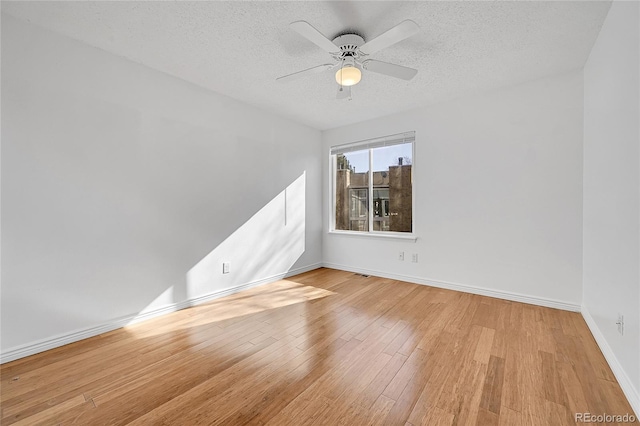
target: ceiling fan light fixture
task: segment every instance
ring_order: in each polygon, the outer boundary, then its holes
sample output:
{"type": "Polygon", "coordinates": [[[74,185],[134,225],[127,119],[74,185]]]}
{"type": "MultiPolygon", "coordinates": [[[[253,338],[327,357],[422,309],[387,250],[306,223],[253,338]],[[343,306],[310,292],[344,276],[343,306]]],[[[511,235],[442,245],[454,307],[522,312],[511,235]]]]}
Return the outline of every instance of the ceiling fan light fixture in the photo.
{"type": "Polygon", "coordinates": [[[357,84],[360,82],[362,74],[360,69],[353,65],[348,65],[344,64],[346,65],[342,67],[335,73],[336,82],[340,85],[346,87],[352,86],[357,84]]]}

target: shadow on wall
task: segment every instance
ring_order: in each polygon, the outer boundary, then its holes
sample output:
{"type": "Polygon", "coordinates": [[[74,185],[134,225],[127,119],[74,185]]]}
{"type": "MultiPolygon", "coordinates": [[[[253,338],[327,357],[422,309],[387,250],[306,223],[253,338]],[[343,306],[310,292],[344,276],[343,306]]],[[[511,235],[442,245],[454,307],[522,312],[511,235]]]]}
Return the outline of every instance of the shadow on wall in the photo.
{"type": "MultiPolygon", "coordinates": [[[[304,171],[300,176],[277,195],[187,272],[183,280],[168,287],[136,314],[117,318],[109,323],[65,333],[49,338],[13,347],[2,353],[2,362],[6,362],[135,323],[160,315],[191,306],[212,297],[232,293],[234,288],[274,281],[282,278],[305,252],[305,207],[306,175],[304,171]],[[230,273],[223,273],[223,262],[230,262],[230,273]]],[[[35,307],[33,300],[22,303],[40,313],[53,312],[50,317],[63,317],[69,320],[81,320],[85,317],[68,310],[57,309],[58,303],[50,303],[35,307]]],[[[247,301],[251,306],[241,309],[244,313],[273,308],[299,302],[300,297],[292,299],[288,293],[262,304],[256,308],[253,301],[247,301]]],[[[321,296],[304,293],[301,298],[305,300],[321,296]]],[[[219,221],[227,219],[220,216],[219,221]]],[[[240,314],[236,309],[234,316],[240,314]]]]}
{"type": "MultiPolygon", "coordinates": [[[[235,287],[266,280],[279,278],[290,269],[305,251],[305,199],[306,173],[304,172],[288,186],[188,271],[186,275],[186,300],[190,301],[196,298],[231,289],[235,287]],[[229,273],[223,273],[223,263],[229,263],[229,273]]],[[[139,313],[151,312],[159,306],[182,301],[178,291],[173,286],[168,288],[139,313]]],[[[217,219],[224,222],[224,216],[217,219]]]]}

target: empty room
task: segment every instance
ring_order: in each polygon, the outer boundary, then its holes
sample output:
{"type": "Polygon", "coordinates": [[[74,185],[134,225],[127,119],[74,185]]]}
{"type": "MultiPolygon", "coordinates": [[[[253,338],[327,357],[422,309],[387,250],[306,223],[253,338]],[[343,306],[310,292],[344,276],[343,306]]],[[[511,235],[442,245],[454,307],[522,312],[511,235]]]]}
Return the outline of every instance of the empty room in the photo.
{"type": "Polygon", "coordinates": [[[634,424],[640,415],[640,1],[79,1],[1,1],[1,170],[0,425],[525,425],[634,424]]]}

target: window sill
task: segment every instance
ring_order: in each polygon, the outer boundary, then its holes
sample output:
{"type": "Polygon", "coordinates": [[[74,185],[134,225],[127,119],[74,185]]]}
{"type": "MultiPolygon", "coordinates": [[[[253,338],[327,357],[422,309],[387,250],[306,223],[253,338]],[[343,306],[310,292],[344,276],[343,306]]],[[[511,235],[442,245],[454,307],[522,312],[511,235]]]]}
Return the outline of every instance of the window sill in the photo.
{"type": "Polygon", "coordinates": [[[385,232],[362,232],[344,231],[340,231],[332,230],[327,233],[331,235],[352,236],[370,238],[383,239],[387,239],[406,240],[415,242],[418,237],[414,234],[405,234],[385,232]]]}

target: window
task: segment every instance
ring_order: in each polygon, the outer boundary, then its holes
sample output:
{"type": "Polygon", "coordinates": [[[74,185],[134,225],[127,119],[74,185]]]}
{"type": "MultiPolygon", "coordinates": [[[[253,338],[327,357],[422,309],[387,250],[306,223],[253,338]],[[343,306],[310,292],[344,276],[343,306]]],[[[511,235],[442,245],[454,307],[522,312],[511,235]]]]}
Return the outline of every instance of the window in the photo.
{"type": "Polygon", "coordinates": [[[332,147],[330,152],[332,168],[332,231],[350,231],[370,233],[413,233],[413,157],[415,131],[387,137],[332,147]]]}

